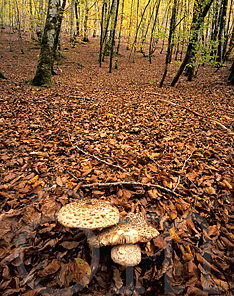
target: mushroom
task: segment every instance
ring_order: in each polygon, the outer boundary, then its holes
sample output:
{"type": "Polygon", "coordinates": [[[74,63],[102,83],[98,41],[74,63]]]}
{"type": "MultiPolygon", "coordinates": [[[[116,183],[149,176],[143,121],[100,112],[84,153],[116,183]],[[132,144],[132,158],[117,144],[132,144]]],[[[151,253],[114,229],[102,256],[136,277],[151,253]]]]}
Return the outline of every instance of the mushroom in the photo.
{"type": "Polygon", "coordinates": [[[137,244],[124,244],[122,245],[117,245],[112,247],[111,252],[111,257],[114,262],[123,266],[134,266],[139,264],[141,260],[141,249],[139,245],[137,244]]]}
{"type": "Polygon", "coordinates": [[[95,248],[98,248],[109,245],[114,246],[111,251],[111,257],[114,262],[124,266],[134,266],[140,263],[141,259],[141,251],[140,246],[136,243],[144,243],[159,235],[159,232],[154,228],[148,224],[141,213],[136,214],[130,213],[119,222],[119,212],[117,208],[111,206],[109,202],[95,199],[83,201],[78,201],[68,204],[61,208],[58,214],[58,221],[63,225],[67,227],[75,227],[87,231],[89,245],[95,248]],[[88,231],[94,230],[97,229],[102,231],[97,236],[89,235],[88,231]],[[103,228],[108,228],[103,230],[103,228]]]}
{"type": "Polygon", "coordinates": [[[95,236],[92,230],[98,229],[100,230],[106,227],[112,226],[118,223],[119,219],[119,212],[117,208],[110,205],[108,201],[93,199],[89,200],[83,200],[74,202],[66,205],[62,207],[59,211],[57,215],[58,222],[63,225],[67,227],[76,228],[80,228],[86,235],[88,240],[88,244],[92,253],[92,258],[91,262],[90,267],[92,271],[90,278],[94,276],[98,268],[99,264],[99,249],[96,248],[97,243],[93,243],[96,241],[95,236]]]}
{"type": "Polygon", "coordinates": [[[102,231],[97,235],[96,240],[99,247],[104,246],[110,245],[129,244],[133,244],[141,242],[142,243],[150,241],[153,238],[158,236],[159,232],[153,227],[148,224],[141,213],[135,214],[130,212],[125,218],[116,225],[102,231]]]}
{"type": "Polygon", "coordinates": [[[94,199],[90,199],[92,200],[87,200],[77,201],[66,205],[62,207],[58,213],[57,217],[59,223],[67,227],[71,227],[83,229],[91,229],[89,230],[101,229],[117,224],[119,220],[119,213],[118,209],[110,205],[110,203],[106,201],[94,199]]]}

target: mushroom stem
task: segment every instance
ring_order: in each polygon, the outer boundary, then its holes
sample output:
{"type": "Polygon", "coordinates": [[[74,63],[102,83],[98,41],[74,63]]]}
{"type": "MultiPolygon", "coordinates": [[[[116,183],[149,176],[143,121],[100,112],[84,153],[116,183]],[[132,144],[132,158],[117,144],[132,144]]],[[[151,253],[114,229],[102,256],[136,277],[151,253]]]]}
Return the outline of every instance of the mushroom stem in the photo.
{"type": "Polygon", "coordinates": [[[134,267],[132,266],[127,266],[126,269],[126,286],[129,286],[134,284],[134,267]]]}

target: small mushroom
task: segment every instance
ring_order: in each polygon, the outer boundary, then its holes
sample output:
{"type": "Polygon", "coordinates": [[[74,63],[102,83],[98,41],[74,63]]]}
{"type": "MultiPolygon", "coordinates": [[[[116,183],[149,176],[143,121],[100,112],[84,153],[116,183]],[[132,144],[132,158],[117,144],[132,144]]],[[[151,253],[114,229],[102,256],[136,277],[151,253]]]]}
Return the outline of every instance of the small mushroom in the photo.
{"type": "Polygon", "coordinates": [[[154,228],[148,224],[141,213],[135,214],[130,212],[125,218],[116,225],[102,231],[97,235],[96,240],[98,247],[110,245],[132,244],[141,243],[147,242],[159,235],[159,232],[154,228]]]}
{"type": "Polygon", "coordinates": [[[92,200],[87,200],[77,201],[66,205],[62,207],[58,213],[57,217],[59,223],[67,227],[70,227],[84,229],[92,229],[90,230],[98,229],[102,229],[117,224],[119,220],[119,213],[118,209],[110,205],[110,203],[106,201],[94,199],[90,199],[92,200]]]}
{"type": "Polygon", "coordinates": [[[111,257],[114,262],[123,266],[134,266],[139,264],[141,260],[141,249],[139,245],[137,244],[124,244],[122,245],[117,245],[112,247],[111,252],[111,257]]]}

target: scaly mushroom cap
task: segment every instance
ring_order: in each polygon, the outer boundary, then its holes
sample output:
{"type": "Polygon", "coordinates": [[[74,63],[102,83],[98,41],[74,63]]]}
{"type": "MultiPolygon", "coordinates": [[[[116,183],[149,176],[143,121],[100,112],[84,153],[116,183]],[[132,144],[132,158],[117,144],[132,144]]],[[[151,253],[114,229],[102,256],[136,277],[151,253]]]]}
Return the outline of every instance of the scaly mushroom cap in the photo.
{"type": "Polygon", "coordinates": [[[151,226],[145,221],[144,217],[141,213],[135,214],[130,212],[125,218],[116,225],[104,230],[97,235],[95,243],[96,243],[98,247],[110,245],[129,244],[134,244],[140,242],[144,243],[149,241],[153,238],[158,237],[159,233],[156,229],[151,226]]]}
{"type": "Polygon", "coordinates": [[[90,200],[77,201],[66,205],[62,207],[58,213],[57,217],[59,223],[67,227],[79,228],[84,229],[100,229],[114,225],[118,223],[119,219],[119,213],[118,209],[110,205],[110,203],[106,201],[92,199],[90,200]]]}
{"type": "Polygon", "coordinates": [[[141,259],[141,249],[139,245],[137,244],[127,244],[125,245],[121,245],[113,246],[111,250],[111,257],[114,262],[121,265],[126,266],[134,266],[140,263],[141,259]]]}

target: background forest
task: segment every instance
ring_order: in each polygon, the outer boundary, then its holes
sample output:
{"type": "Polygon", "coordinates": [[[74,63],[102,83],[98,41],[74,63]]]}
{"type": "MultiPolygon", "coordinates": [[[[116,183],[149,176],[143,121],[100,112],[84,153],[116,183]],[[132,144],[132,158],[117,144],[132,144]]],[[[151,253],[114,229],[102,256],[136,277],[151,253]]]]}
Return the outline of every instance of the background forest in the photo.
{"type": "MultiPolygon", "coordinates": [[[[234,69],[233,63],[234,29],[234,5],[232,0],[196,0],[192,1],[164,0],[102,0],[98,1],[20,0],[0,0],[0,138],[0,296],[30,296],[49,295],[60,296],[166,295],[205,296],[212,295],[233,296],[234,286],[234,69]],[[90,247],[86,233],[75,227],[64,227],[61,221],[64,215],[60,210],[71,203],[83,202],[87,207],[91,199],[103,200],[114,207],[121,225],[129,230],[121,242],[125,248],[124,240],[137,245],[137,262],[135,266],[123,266],[112,259],[112,246],[106,245],[96,249],[90,247]],[[141,217],[133,228],[130,217],[141,217]],[[152,236],[141,225],[154,227],[152,236]]],[[[95,235],[99,235],[101,230],[95,229],[95,235]]],[[[98,214],[104,215],[99,207],[98,214]]]]}
{"type": "MultiPolygon", "coordinates": [[[[110,55],[110,64],[109,71],[112,72],[112,60],[115,55],[115,67],[117,69],[120,42],[122,41],[130,52],[130,57],[134,63],[136,51],[140,51],[152,64],[152,58],[156,48],[160,48],[160,53],[166,50],[165,70],[159,86],[162,86],[167,73],[168,64],[175,63],[179,68],[171,84],[175,85],[185,68],[185,74],[190,82],[196,74],[200,66],[207,64],[212,65],[218,69],[230,58],[234,44],[233,7],[233,1],[224,0],[188,1],[137,0],[126,1],[122,0],[84,1],[48,1],[34,1],[2,0],[0,4],[0,24],[2,28],[7,27],[13,30],[18,29],[22,54],[24,50],[21,31],[30,31],[32,41],[36,40],[41,42],[46,22],[47,13],[51,13],[48,7],[55,10],[57,21],[53,29],[57,31],[52,51],[55,60],[61,59],[60,31],[69,35],[71,44],[76,47],[77,38],[82,36],[82,42],[89,42],[89,36],[99,36],[100,42],[99,62],[100,66],[105,56],[110,55]]],[[[38,81],[38,77],[34,78],[33,85],[51,83],[50,79],[46,82],[38,81]]],[[[232,84],[234,79],[232,68],[229,78],[232,84]]],[[[49,24],[51,26],[52,22],[48,20],[49,24]]]]}

